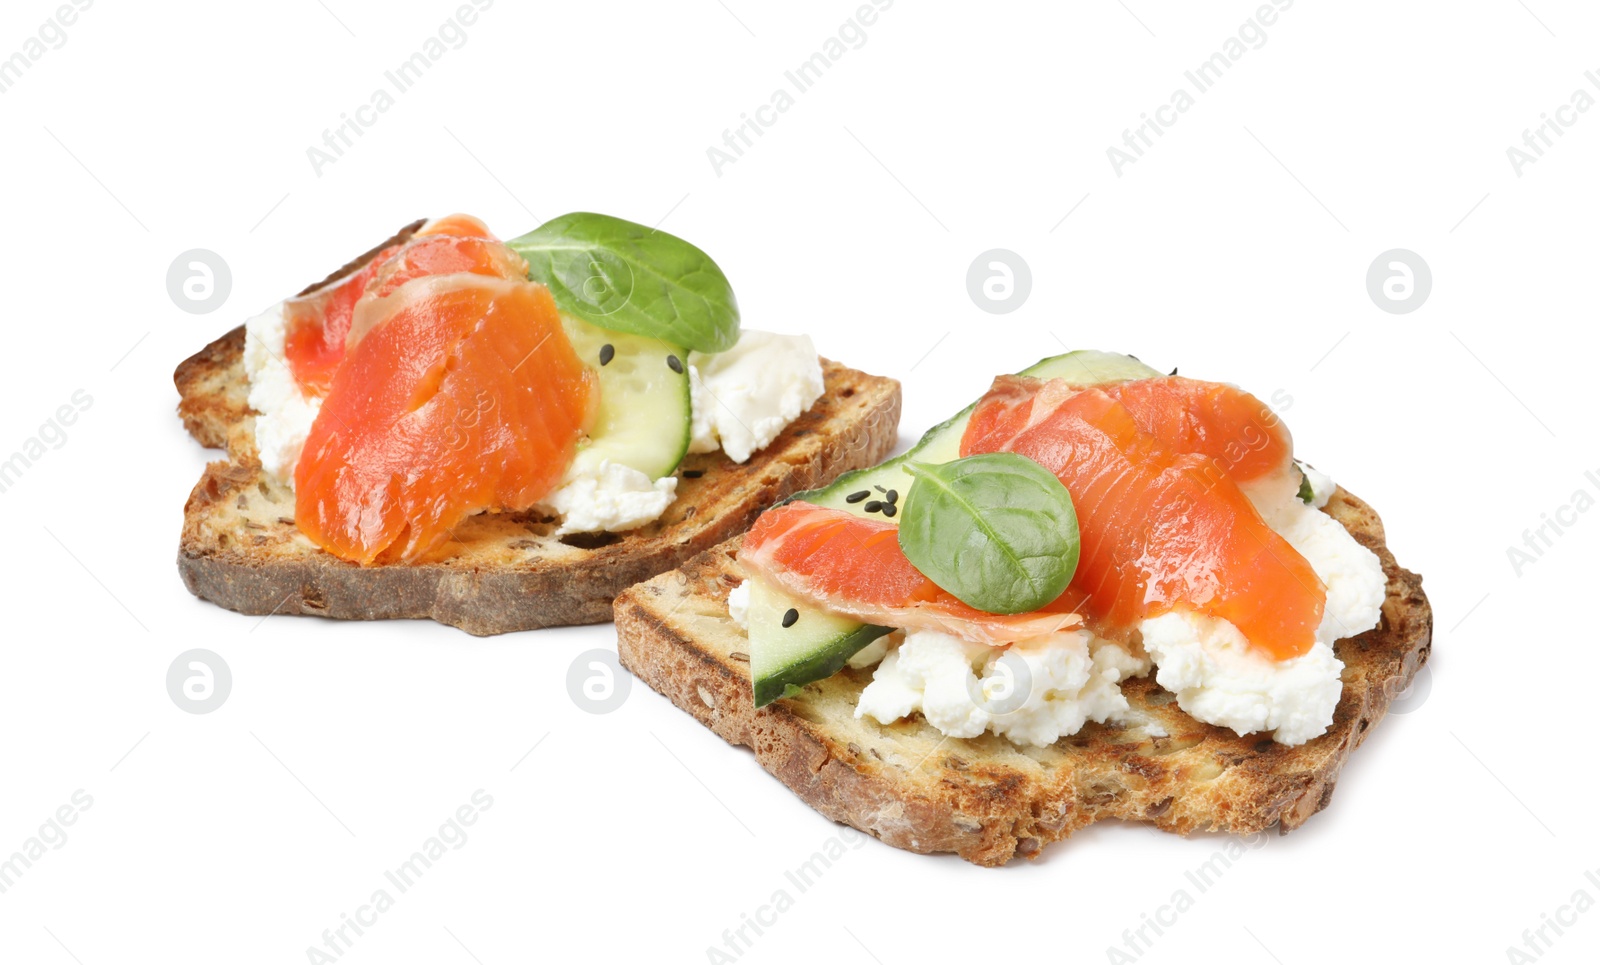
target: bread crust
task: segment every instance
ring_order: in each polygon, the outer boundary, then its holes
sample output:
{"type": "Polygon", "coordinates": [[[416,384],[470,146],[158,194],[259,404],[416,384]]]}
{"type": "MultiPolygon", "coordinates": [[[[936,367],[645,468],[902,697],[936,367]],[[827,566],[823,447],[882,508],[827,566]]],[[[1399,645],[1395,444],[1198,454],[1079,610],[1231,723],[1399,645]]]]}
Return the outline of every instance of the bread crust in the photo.
{"type": "MultiPolygon", "coordinates": [[[[227,333],[179,365],[173,378],[180,394],[178,410],[186,429],[203,445],[227,450],[227,458],[210,464],[186,501],[177,562],[183,582],[197,596],[245,614],[292,613],[346,619],[430,618],[478,635],[611,620],[613,599],[626,587],[668,570],[744,530],[763,509],[796,492],[826,484],[842,472],[880,462],[895,447],[901,402],[899,383],[823,360],[825,395],[768,446],[741,466],[719,453],[688,455],[679,471],[678,497],[661,519],[628,533],[555,536],[556,520],[534,513],[481,513],[455,529],[458,539],[424,563],[361,566],[341,560],[317,548],[294,526],[294,492],[262,471],[257,454],[243,358],[245,332],[242,326],[227,333]]],[[[423,222],[419,221],[307,291],[349,274],[382,248],[407,239],[423,222]]]]}
{"type": "Polygon", "coordinates": [[[1202,831],[1248,834],[1276,826],[1285,834],[1328,805],[1343,765],[1430,656],[1433,615],[1418,575],[1399,566],[1385,544],[1383,525],[1371,507],[1341,488],[1324,509],[1381,559],[1388,582],[1379,627],[1335,645],[1345,667],[1343,692],[1328,733],[1299,747],[1284,747],[1261,734],[1244,736],[1191,719],[1150,676],[1123,685],[1133,711],[1124,726],[1093,724],[1045,749],[1023,748],[990,733],[971,740],[946,738],[918,716],[887,726],[852,716],[856,700],[872,672],[849,670],[807,686],[799,696],[754,709],[744,633],[726,615],[726,594],[739,580],[736,538],[622,594],[614,604],[621,664],[731,744],[750,746],[758,762],[820,813],[905,849],[921,853],[952,852],[978,865],[1001,866],[1015,856],[1036,857],[1044,846],[1104,818],[1140,821],[1182,835],[1202,831]]]}

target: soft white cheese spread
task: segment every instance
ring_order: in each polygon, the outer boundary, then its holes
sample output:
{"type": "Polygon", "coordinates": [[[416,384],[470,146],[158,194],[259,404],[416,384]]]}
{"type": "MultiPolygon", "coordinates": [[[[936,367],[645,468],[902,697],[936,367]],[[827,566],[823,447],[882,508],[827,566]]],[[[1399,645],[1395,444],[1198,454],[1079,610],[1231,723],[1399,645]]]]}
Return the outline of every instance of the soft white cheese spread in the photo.
{"type": "Polygon", "coordinates": [[[1341,676],[1343,665],[1329,645],[1319,641],[1304,655],[1279,661],[1257,652],[1231,621],[1179,609],[1141,622],[1144,646],[1157,665],[1156,681],[1176,696],[1181,709],[1198,720],[1232,729],[1237,733],[1270,732],[1276,741],[1293,747],[1322,734],[1330,724],[1342,689],[1341,676]]]}
{"type": "Polygon", "coordinates": [[[603,460],[599,465],[584,471],[570,474],[560,487],[546,497],[544,503],[563,517],[557,535],[582,532],[615,532],[633,529],[659,518],[675,497],[677,477],[669,476],[653,481],[644,473],[625,465],[603,460]]]}
{"type": "Polygon", "coordinates": [[[864,669],[878,664],[887,654],[892,646],[899,645],[901,634],[892,634],[879,637],[847,659],[846,664],[853,669],[864,669]]]}
{"type": "Polygon", "coordinates": [[[750,587],[748,581],[743,581],[730,590],[727,602],[727,607],[731,618],[741,629],[748,630],[748,612],[750,593],[750,587]]]}
{"type": "Polygon", "coordinates": [[[1269,525],[1304,557],[1327,588],[1324,614],[1311,651],[1294,658],[1278,661],[1252,648],[1237,627],[1225,620],[1181,609],[1141,623],[1145,647],[1158,667],[1156,681],[1176,695],[1181,708],[1195,718],[1239,733],[1270,732],[1277,742],[1294,746],[1325,733],[1342,691],[1342,663],[1334,654],[1333,643],[1377,626],[1386,592],[1386,579],[1377,556],[1357,542],[1335,519],[1320,511],[1336,487],[1330,477],[1307,468],[1316,502],[1309,505],[1298,499],[1299,473],[1293,471],[1241,487],[1269,525]]]}
{"type": "Polygon", "coordinates": [[[810,337],[744,330],[733,349],[713,355],[689,353],[693,418],[690,452],[711,452],[719,447],[736,463],[742,463],[769,444],[823,394],[823,378],[820,360],[810,337]]]}
{"type": "Polygon", "coordinates": [[[1377,555],[1356,541],[1340,523],[1317,507],[1326,505],[1336,486],[1330,478],[1311,469],[1306,475],[1313,485],[1314,501],[1309,505],[1298,499],[1298,475],[1294,474],[1241,487],[1266,522],[1304,557],[1326,586],[1327,596],[1323,620],[1317,634],[1317,641],[1328,644],[1363,632],[1377,625],[1388,584],[1377,555]]]}
{"type": "Polygon", "coordinates": [[[1064,736],[1076,733],[1087,722],[1120,719],[1130,708],[1119,686],[1122,680],[1149,672],[1150,661],[1082,630],[1062,631],[1002,648],[968,642],[941,632],[918,629],[907,633],[903,643],[888,652],[859,699],[855,717],[869,716],[886,725],[918,711],[934,728],[951,737],[970,738],[989,730],[1024,745],[1047,746],[1064,736]]]}
{"type": "Polygon", "coordinates": [[[295,467],[306,439],[322,403],[321,398],[304,396],[284,358],[285,329],[284,306],[281,302],[246,321],[246,334],[243,358],[249,384],[248,404],[257,414],[255,421],[255,439],[263,470],[292,488],[295,467]]]}

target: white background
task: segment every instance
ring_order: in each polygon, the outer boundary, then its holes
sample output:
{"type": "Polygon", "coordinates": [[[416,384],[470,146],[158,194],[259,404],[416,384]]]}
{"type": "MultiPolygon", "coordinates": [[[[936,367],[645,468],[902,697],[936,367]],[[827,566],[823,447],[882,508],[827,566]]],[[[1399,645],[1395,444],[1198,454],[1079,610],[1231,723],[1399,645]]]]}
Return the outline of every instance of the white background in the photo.
{"type": "MultiPolygon", "coordinates": [[[[5,533],[0,853],[10,853],[82,788],[94,804],[0,899],[0,960],[23,962],[299,962],[479,787],[495,801],[469,834],[343,955],[347,962],[700,961],[840,829],[810,810],[753,762],[639,684],[618,712],[595,717],[574,706],[564,681],[578,654],[615,645],[609,625],[475,639],[445,626],[242,617],[191,598],[173,566],[183,502],[207,458],[175,419],[171,369],[207,341],[419,216],[471,211],[508,238],[566,210],[598,210],[669,229],[713,253],[734,283],[749,327],[810,332],[823,354],[904,381],[903,443],[980,393],[991,377],[1070,347],[1110,348],[1268,395],[1283,390],[1299,452],[1382,511],[1397,558],[1423,574],[1438,616],[1430,692],[1410,713],[1385,720],[1347,768],[1329,811],[1243,858],[1202,895],[1183,877],[1228,842],[1101,825],[1000,871],[867,843],[842,859],[745,953],[743,961],[1107,960],[1123,933],[1186,887],[1196,902],[1140,959],[1151,962],[1497,961],[1581,888],[1600,900],[1590,743],[1597,661],[1591,608],[1600,513],[1589,512],[1518,576],[1506,553],[1600,471],[1594,424],[1597,109],[1517,177],[1505,152],[1600,69],[1600,11],[1579,2],[1297,3],[1120,179],[1105,153],[1246,22],[1255,3],[896,4],[740,160],[716,173],[706,154],[852,15],[855,3],[497,4],[339,160],[316,174],[305,152],[451,16],[455,3],[336,0],[244,5],[194,2],[94,4],[0,101],[8,304],[0,452],[11,453],[80,388],[94,405],[0,500],[5,533]],[[180,312],[164,287],[168,264],[191,247],[221,253],[234,273],[230,300],[211,316],[180,312]],[[163,683],[176,654],[212,648],[232,665],[234,692],[214,714],[182,713],[163,683]],[[1433,294],[1414,314],[1380,312],[1364,287],[1373,257],[1401,246],[1432,265],[1433,294]],[[997,246],[1028,260],[1034,288],[1020,311],[990,316],[968,299],[968,263],[997,246]]],[[[55,5],[17,0],[0,11],[0,57],[22,48],[55,5]]],[[[1585,912],[1542,960],[1591,962],[1600,946],[1600,913],[1585,912]]]]}

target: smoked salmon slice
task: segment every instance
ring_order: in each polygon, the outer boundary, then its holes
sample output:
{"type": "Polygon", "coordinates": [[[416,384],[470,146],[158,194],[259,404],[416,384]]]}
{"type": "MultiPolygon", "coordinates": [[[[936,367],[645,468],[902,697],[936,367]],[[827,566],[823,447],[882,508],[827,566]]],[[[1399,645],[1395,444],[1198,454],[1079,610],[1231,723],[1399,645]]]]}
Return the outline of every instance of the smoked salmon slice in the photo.
{"type": "Polygon", "coordinates": [[[1079,625],[1082,619],[1072,612],[1040,612],[1018,615],[998,615],[976,610],[938,587],[911,564],[899,547],[897,527],[891,523],[796,501],[765,512],[744,538],[738,557],[747,570],[798,597],[867,623],[901,628],[938,630],[976,643],[1003,645],[1079,625]]]}
{"type": "Polygon", "coordinates": [[[303,392],[312,396],[326,396],[335,373],[346,354],[359,304],[379,275],[390,280],[386,294],[413,277],[475,270],[474,265],[493,264],[483,253],[490,244],[514,258],[515,254],[498,244],[482,220],[458,213],[428,223],[416,232],[408,243],[384,248],[359,270],[324,287],[285,302],[285,361],[303,392]],[[389,262],[404,251],[404,269],[389,262]],[[476,241],[468,253],[460,249],[476,241]]]}
{"type": "MultiPolygon", "coordinates": [[[[1227,440],[1215,429],[1243,413],[1246,402],[1221,398],[1203,385],[1147,386],[1127,382],[1114,390],[1074,388],[1064,382],[1004,376],[977,405],[962,439],[961,456],[1006,450],[1029,457],[1057,475],[1070,492],[1077,512],[1081,543],[1079,564],[1067,593],[1048,610],[1071,609],[1083,613],[1098,634],[1114,637],[1126,635],[1142,620],[1183,606],[1232,622],[1257,647],[1279,660],[1301,655],[1313,647],[1325,604],[1326,589],[1306,559],[1267,525],[1236,484],[1238,467],[1219,475],[1215,463],[1227,440]]],[[[1239,462],[1248,473],[1266,471],[1268,459],[1255,454],[1239,462]]],[[[1287,431],[1259,450],[1274,453],[1287,442],[1287,431]]]]}
{"type": "Polygon", "coordinates": [[[325,292],[302,358],[312,379],[327,379],[325,395],[296,467],[296,524],[314,543],[337,556],[360,564],[415,561],[440,548],[466,517],[487,510],[525,511],[558,486],[594,416],[595,378],[571,348],[549,289],[526,280],[527,263],[492,237],[477,219],[455,216],[429,225],[403,245],[386,252],[351,279],[325,292]]]}
{"type": "Polygon", "coordinates": [[[1214,475],[1227,475],[1240,484],[1278,475],[1293,464],[1293,441],[1286,427],[1271,407],[1251,394],[1228,384],[1171,376],[1107,384],[1101,390],[1127,408],[1140,428],[1156,437],[1167,448],[1178,453],[1196,453],[1209,458],[1214,475]]]}
{"type": "Polygon", "coordinates": [[[553,298],[541,284],[468,275],[421,278],[397,292],[394,312],[355,347],[338,372],[308,436],[296,473],[296,523],[317,545],[342,558],[363,564],[416,560],[442,545],[465,517],[489,509],[526,510],[558,484],[593,416],[593,378],[564,336],[553,298]]]}
{"type": "Polygon", "coordinates": [[[473,216],[457,213],[430,221],[417,231],[414,237],[439,234],[497,240],[484,221],[473,216]]]}
{"type": "Polygon", "coordinates": [[[378,324],[392,313],[391,296],[416,279],[434,276],[465,274],[512,280],[527,278],[527,263],[508,247],[492,239],[434,234],[423,236],[419,234],[385,260],[370,279],[363,295],[356,303],[346,330],[344,351],[349,352],[378,324]]]}
{"type": "Polygon", "coordinates": [[[357,304],[383,263],[397,252],[400,246],[393,246],[382,251],[363,267],[345,278],[305,295],[287,300],[284,304],[285,329],[284,360],[303,393],[319,397],[326,394],[346,351],[346,342],[357,304]]]}

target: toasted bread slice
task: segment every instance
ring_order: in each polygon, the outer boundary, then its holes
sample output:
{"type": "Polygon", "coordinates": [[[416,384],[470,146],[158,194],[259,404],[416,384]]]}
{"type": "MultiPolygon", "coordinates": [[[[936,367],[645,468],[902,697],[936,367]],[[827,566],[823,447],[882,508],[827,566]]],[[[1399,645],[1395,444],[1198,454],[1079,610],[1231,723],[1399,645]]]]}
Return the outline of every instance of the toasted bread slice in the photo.
{"type": "MultiPolygon", "coordinates": [[[[660,520],[626,533],[554,536],[557,521],[536,513],[484,513],[456,528],[457,540],[429,562],[362,567],[339,559],[315,547],[294,525],[294,492],[262,471],[257,454],[243,358],[245,331],[236,328],[182,363],[175,372],[181,418],[190,433],[205,446],[227,450],[227,459],[210,464],[186,503],[177,564],[186,585],[195,595],[246,614],[297,613],[345,619],[430,618],[478,635],[611,620],[613,599],[625,588],[676,566],[747,528],[761,510],[798,491],[824,485],[840,473],[880,462],[895,447],[901,402],[899,383],[823,360],[825,395],[772,443],[741,466],[719,453],[689,455],[680,468],[677,498],[660,520]]],[[[329,282],[356,270],[385,246],[407,239],[423,222],[418,222],[328,278],[329,282]]]]}
{"type": "Polygon", "coordinates": [[[1093,724],[1047,748],[1023,748],[990,733],[974,739],[948,739],[918,716],[887,726],[854,717],[855,703],[873,671],[849,669],[803,688],[803,694],[754,709],[745,634],[727,615],[727,592],[743,578],[735,559],[738,537],[620,595],[615,604],[619,652],[623,666],[731,743],[751,746],[760,764],[823,814],[912,852],[953,852],[977,865],[1000,866],[1018,854],[1033,858],[1047,844],[1106,817],[1148,822],[1170,832],[1292,830],[1328,804],[1343,764],[1430,655],[1432,612],[1417,575],[1399,567],[1385,546],[1382,522],[1370,507],[1341,488],[1325,509],[1380,558],[1389,581],[1380,626],[1335,646],[1345,665],[1343,692],[1329,733],[1298,747],[1284,747],[1261,735],[1244,736],[1191,719],[1151,677],[1127,681],[1123,688],[1133,709],[1124,726],[1093,724]]]}

